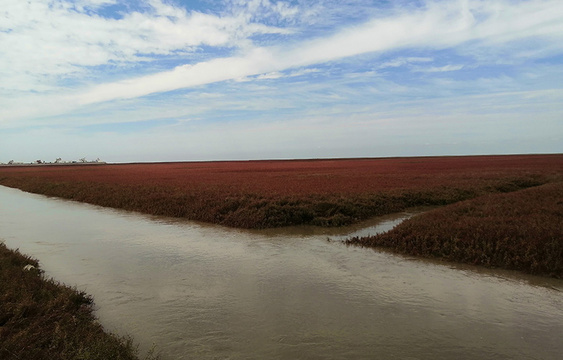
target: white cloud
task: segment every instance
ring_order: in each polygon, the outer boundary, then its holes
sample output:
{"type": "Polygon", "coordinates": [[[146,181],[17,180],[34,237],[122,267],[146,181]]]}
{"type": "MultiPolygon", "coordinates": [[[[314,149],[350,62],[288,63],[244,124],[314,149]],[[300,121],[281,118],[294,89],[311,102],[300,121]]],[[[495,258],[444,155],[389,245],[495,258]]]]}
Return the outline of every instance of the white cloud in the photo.
{"type": "Polygon", "coordinates": [[[278,23],[286,21],[292,22],[297,17],[298,17],[302,9],[298,6],[294,6],[286,1],[281,1],[273,2],[269,0],[230,0],[226,1],[228,11],[235,16],[245,18],[247,22],[264,21],[271,23],[278,23]]]}
{"type": "MultiPolygon", "coordinates": [[[[553,11],[547,11],[545,7],[550,6],[563,11],[563,3],[542,1],[531,6],[527,3],[507,7],[504,2],[495,2],[497,6],[487,7],[480,2],[463,1],[464,6],[451,6],[440,7],[433,5],[427,8],[391,18],[378,19],[372,20],[362,25],[345,29],[329,37],[302,42],[289,48],[285,47],[256,48],[240,56],[216,59],[189,66],[182,66],[170,71],[134,79],[101,85],[91,90],[81,97],[82,104],[119,98],[128,98],[199,85],[316,64],[371,52],[383,51],[406,47],[433,47],[458,46],[469,40],[499,43],[505,41],[525,40],[538,34],[549,35],[548,42],[563,41],[563,33],[553,21],[558,18],[553,11]],[[502,10],[526,19],[531,16],[534,20],[520,22],[496,9],[502,6],[502,10]],[[479,16],[484,17],[481,21],[475,20],[472,11],[477,12],[479,16]],[[468,8],[468,4],[473,4],[474,8],[468,8]]],[[[431,72],[460,70],[463,65],[449,65],[427,69],[431,72]]]]}
{"type": "Polygon", "coordinates": [[[457,71],[462,69],[466,66],[462,65],[444,65],[446,66],[436,67],[416,67],[415,66],[414,71],[421,72],[433,73],[440,72],[446,72],[457,71]]]}
{"type": "Polygon", "coordinates": [[[447,102],[440,100],[415,100],[375,105],[360,111],[354,105],[333,107],[289,118],[279,118],[264,122],[262,116],[235,122],[184,122],[126,134],[121,134],[110,130],[84,133],[64,128],[38,128],[22,133],[15,133],[0,142],[0,155],[12,154],[14,149],[22,149],[15,160],[30,161],[37,159],[52,160],[56,158],[75,159],[85,156],[90,159],[100,158],[107,161],[146,161],[256,158],[257,154],[262,158],[421,155],[462,154],[478,154],[516,152],[560,152],[563,128],[557,106],[563,100],[563,90],[497,94],[452,98],[447,102]],[[529,122],[530,115],[546,108],[552,108],[546,115],[529,122]],[[515,123],[520,130],[515,132],[515,123]]]}
{"type": "Polygon", "coordinates": [[[425,57],[401,57],[385,62],[378,66],[378,68],[383,69],[381,68],[395,67],[399,67],[413,63],[425,62],[429,62],[433,61],[433,58],[425,57]]]}
{"type": "Polygon", "coordinates": [[[73,5],[73,6],[81,11],[82,11],[86,8],[96,9],[104,6],[111,5],[118,3],[118,0],[76,0],[73,5]]]}
{"type": "MultiPolygon", "coordinates": [[[[316,70],[307,67],[368,53],[380,54],[406,49],[447,49],[484,54],[480,61],[485,62],[487,54],[498,49],[509,49],[508,53],[542,56],[562,53],[563,33],[563,2],[555,0],[517,1],[494,0],[488,1],[472,0],[448,2],[429,2],[423,7],[394,8],[383,12],[358,25],[349,25],[327,31],[323,36],[307,39],[303,31],[307,29],[301,10],[312,12],[329,5],[336,8],[337,2],[328,1],[291,3],[262,0],[231,2],[232,7],[221,14],[195,12],[158,0],[149,0],[150,11],[126,13],[119,20],[93,15],[65,1],[34,1],[4,0],[6,5],[0,15],[0,42],[6,51],[0,52],[0,94],[0,117],[5,124],[14,120],[65,113],[83,106],[114,100],[127,99],[230,80],[250,81],[257,79],[299,76],[316,70]],[[144,75],[129,75],[125,72],[111,79],[90,69],[100,65],[115,64],[119,66],[143,64],[171,54],[186,56],[186,64],[147,74],[151,68],[144,68],[144,75]],[[258,46],[251,38],[259,34],[275,34],[288,36],[291,41],[279,42],[272,40],[272,46],[258,46]],[[222,50],[197,62],[193,60],[199,46],[233,49],[231,57],[222,50]],[[27,89],[40,94],[25,95],[27,89]],[[64,86],[65,80],[73,85],[64,86]]],[[[416,64],[418,70],[429,72],[455,71],[467,66],[461,63],[439,66],[434,65],[435,57],[399,57],[395,60],[384,62],[379,68],[416,64]]],[[[83,0],[79,3],[83,8],[102,7],[112,1],[83,0]]],[[[358,0],[347,4],[364,4],[358,0]]]]}
{"type": "Polygon", "coordinates": [[[284,75],[278,72],[269,72],[271,73],[262,74],[257,77],[258,81],[259,80],[277,79],[283,77],[284,75]]]}
{"type": "Polygon", "coordinates": [[[229,47],[246,46],[246,38],[255,34],[272,33],[284,33],[288,31],[259,24],[248,24],[235,17],[224,17],[187,10],[168,5],[159,0],[150,0],[151,12],[134,12],[126,14],[120,19],[112,19],[90,14],[85,7],[108,5],[111,1],[82,1],[73,6],[70,2],[37,0],[29,2],[17,0],[4,0],[0,14],[0,41],[3,50],[0,54],[0,75],[3,80],[0,84],[0,89],[10,90],[14,89],[40,91],[49,90],[63,79],[88,74],[90,67],[114,63],[128,64],[151,61],[155,56],[169,55],[175,52],[191,53],[197,46],[229,47]]]}
{"type": "Polygon", "coordinates": [[[233,79],[243,78],[246,76],[260,74],[276,69],[276,62],[271,53],[259,48],[241,57],[220,58],[192,65],[183,65],[169,71],[146,76],[97,86],[85,93],[77,96],[79,104],[87,104],[117,99],[138,97],[154,93],[170,91],[178,89],[233,79]]]}
{"type": "Polygon", "coordinates": [[[300,69],[292,72],[287,76],[292,77],[297,77],[309,74],[322,72],[320,71],[322,70],[315,68],[308,68],[304,69],[300,69]]]}

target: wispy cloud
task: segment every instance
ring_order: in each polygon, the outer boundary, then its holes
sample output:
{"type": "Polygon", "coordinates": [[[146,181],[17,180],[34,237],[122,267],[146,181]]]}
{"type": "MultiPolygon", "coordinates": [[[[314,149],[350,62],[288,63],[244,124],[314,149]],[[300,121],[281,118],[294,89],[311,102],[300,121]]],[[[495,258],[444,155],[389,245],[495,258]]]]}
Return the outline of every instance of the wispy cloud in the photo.
{"type": "Polygon", "coordinates": [[[245,117],[278,111],[281,117],[308,119],[311,113],[345,117],[346,112],[373,114],[386,103],[423,99],[431,103],[436,97],[451,98],[503,92],[518,93],[561,89],[563,45],[563,2],[556,0],[482,0],[373,2],[369,0],[298,0],[294,1],[250,0],[200,1],[191,6],[175,0],[133,0],[126,2],[111,0],[40,0],[34,1],[4,0],[0,20],[0,130],[38,126],[67,126],[171,118],[180,120],[195,119],[212,122],[227,116],[233,120],[241,111],[245,117]]]}
{"type": "Polygon", "coordinates": [[[415,63],[419,63],[432,62],[433,60],[432,58],[426,57],[400,57],[383,63],[378,66],[378,68],[398,67],[415,63]]]}
{"type": "Polygon", "coordinates": [[[288,30],[257,24],[248,23],[243,19],[235,17],[222,17],[167,5],[159,0],[152,0],[146,3],[146,12],[136,11],[125,13],[118,20],[91,13],[90,9],[111,5],[114,1],[82,1],[75,4],[65,1],[48,2],[44,1],[23,2],[18,0],[4,0],[3,5],[4,10],[0,15],[0,40],[5,50],[0,55],[2,81],[0,87],[4,89],[31,90],[53,89],[61,79],[90,75],[92,67],[105,65],[124,66],[158,60],[162,56],[190,55],[202,46],[233,48],[244,46],[247,38],[257,34],[287,33],[288,30]],[[51,87],[46,88],[43,83],[49,83],[51,87]]]}
{"type": "Polygon", "coordinates": [[[431,73],[446,72],[457,71],[462,69],[466,66],[462,65],[444,65],[446,66],[434,67],[418,67],[414,68],[414,71],[431,73]]]}
{"type": "MultiPolygon", "coordinates": [[[[532,40],[540,34],[544,36],[549,35],[543,42],[563,41],[563,25],[559,25],[558,18],[553,11],[546,11],[545,7],[554,3],[542,2],[533,7],[526,3],[507,8],[512,15],[518,15],[533,19],[522,23],[500,11],[500,3],[490,9],[478,1],[471,9],[467,1],[461,4],[440,7],[434,4],[424,8],[389,18],[372,20],[360,25],[343,29],[328,37],[303,41],[292,46],[253,47],[236,56],[219,58],[190,65],[180,65],[172,70],[95,86],[78,97],[78,103],[83,104],[122,98],[128,98],[244,77],[323,63],[361,54],[387,51],[408,47],[434,47],[439,48],[460,46],[469,41],[478,41],[488,45],[508,42],[532,40]]],[[[447,65],[442,67],[432,67],[417,71],[438,72],[460,70],[464,65],[447,65]]],[[[215,41],[228,41],[218,36],[215,41]]],[[[563,11],[563,4],[555,7],[563,11]]]]}

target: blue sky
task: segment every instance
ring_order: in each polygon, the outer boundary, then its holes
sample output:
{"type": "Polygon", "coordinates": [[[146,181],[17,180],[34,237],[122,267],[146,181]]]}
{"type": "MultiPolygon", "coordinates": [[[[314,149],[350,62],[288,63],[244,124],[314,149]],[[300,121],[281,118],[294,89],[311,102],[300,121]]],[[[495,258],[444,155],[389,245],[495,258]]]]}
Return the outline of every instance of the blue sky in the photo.
{"type": "Polygon", "coordinates": [[[411,156],[563,152],[563,0],[462,0],[442,1],[308,0],[281,1],[269,0],[74,0],[3,0],[0,24],[0,162],[88,158],[112,162],[241,159],[411,156]]]}

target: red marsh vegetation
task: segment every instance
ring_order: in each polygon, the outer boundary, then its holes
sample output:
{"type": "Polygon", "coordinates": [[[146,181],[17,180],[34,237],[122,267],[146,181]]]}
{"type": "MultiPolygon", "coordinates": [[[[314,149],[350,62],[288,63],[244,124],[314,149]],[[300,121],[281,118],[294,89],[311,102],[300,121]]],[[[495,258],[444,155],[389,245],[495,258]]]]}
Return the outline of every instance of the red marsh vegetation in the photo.
{"type": "Polygon", "coordinates": [[[472,264],[520,270],[534,274],[563,278],[563,182],[557,182],[514,192],[501,194],[491,194],[439,208],[409,219],[388,232],[374,236],[348,239],[346,243],[369,247],[385,247],[401,253],[426,257],[432,257],[472,264]]]}
{"type": "Polygon", "coordinates": [[[485,156],[362,159],[167,163],[59,166],[0,166],[0,184],[35,193],[150,214],[178,217],[236,227],[259,228],[304,224],[327,226],[339,226],[415,206],[430,205],[445,205],[491,193],[508,192],[563,180],[563,155],[520,155],[516,156],[485,156]]]}

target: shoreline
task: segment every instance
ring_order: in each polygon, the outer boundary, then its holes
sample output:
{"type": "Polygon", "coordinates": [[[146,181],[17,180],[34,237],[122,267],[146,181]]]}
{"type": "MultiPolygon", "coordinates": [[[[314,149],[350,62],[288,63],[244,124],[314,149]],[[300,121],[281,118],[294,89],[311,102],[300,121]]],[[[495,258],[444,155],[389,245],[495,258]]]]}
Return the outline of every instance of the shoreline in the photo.
{"type": "MultiPolygon", "coordinates": [[[[21,253],[17,250],[11,250],[0,240],[0,358],[8,360],[13,359],[75,359],[104,360],[108,359],[139,360],[139,353],[131,338],[126,336],[121,336],[105,331],[94,315],[94,303],[91,296],[54,280],[45,278],[37,260],[21,253]]],[[[149,353],[145,359],[159,359],[149,353]]]]}
{"type": "Polygon", "coordinates": [[[52,167],[61,166],[78,166],[101,165],[111,165],[105,162],[84,162],[86,163],[78,162],[72,162],[70,163],[26,163],[4,164],[0,164],[0,167],[12,168],[23,167],[41,167],[54,166],[52,167]]]}

